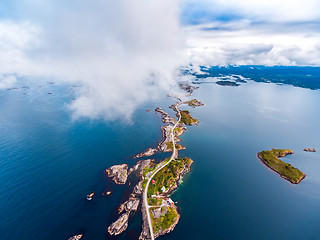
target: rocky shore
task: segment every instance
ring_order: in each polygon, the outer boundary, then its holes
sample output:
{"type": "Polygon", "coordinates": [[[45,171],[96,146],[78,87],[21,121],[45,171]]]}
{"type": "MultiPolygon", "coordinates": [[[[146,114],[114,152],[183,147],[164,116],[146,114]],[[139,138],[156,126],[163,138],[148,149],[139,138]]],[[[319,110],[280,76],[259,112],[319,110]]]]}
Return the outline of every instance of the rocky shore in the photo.
{"type": "MultiPolygon", "coordinates": [[[[178,216],[175,220],[171,225],[170,227],[164,230],[162,230],[158,232],[155,234],[155,238],[157,238],[158,237],[166,234],[169,233],[174,230],[174,229],[178,223],[180,219],[180,218],[181,217],[179,213],[178,216]]],[[[175,207],[176,209],[177,212],[177,207],[175,207]]]]}
{"type": "Polygon", "coordinates": [[[131,210],[132,211],[137,211],[140,201],[140,199],[135,197],[131,196],[128,201],[124,202],[119,208],[118,210],[118,214],[121,214],[124,210],[125,212],[119,218],[108,227],[108,233],[111,235],[118,235],[120,234],[127,229],[128,225],[128,222],[131,210]]]}
{"type": "Polygon", "coordinates": [[[129,216],[130,212],[125,212],[127,213],[122,214],[117,221],[116,221],[109,226],[107,232],[111,235],[118,235],[120,234],[127,229],[128,225],[129,216]]]}
{"type": "MultiPolygon", "coordinates": [[[[144,179],[143,174],[143,170],[146,168],[150,168],[152,163],[152,160],[148,159],[146,160],[142,160],[137,162],[133,167],[128,170],[127,176],[128,176],[132,173],[137,171],[140,177],[140,181],[137,183],[133,189],[133,191],[130,195],[129,199],[119,206],[118,210],[118,214],[124,213],[119,217],[119,218],[108,227],[108,233],[111,235],[118,235],[120,234],[127,229],[128,225],[129,218],[131,211],[137,211],[138,208],[140,203],[140,199],[136,197],[140,195],[141,195],[143,191],[142,183],[144,179]]],[[[119,169],[125,169],[124,164],[122,165],[117,165],[113,166],[109,169],[116,171],[115,176],[119,171],[119,169]]]]}
{"type": "Polygon", "coordinates": [[[143,152],[136,155],[135,154],[135,158],[148,157],[153,155],[159,150],[152,148],[148,148],[147,150],[143,152]]]}
{"type": "Polygon", "coordinates": [[[163,123],[167,124],[171,124],[173,125],[178,121],[174,118],[170,117],[170,115],[166,112],[164,111],[159,107],[155,109],[155,112],[157,112],[161,114],[163,123]]]}

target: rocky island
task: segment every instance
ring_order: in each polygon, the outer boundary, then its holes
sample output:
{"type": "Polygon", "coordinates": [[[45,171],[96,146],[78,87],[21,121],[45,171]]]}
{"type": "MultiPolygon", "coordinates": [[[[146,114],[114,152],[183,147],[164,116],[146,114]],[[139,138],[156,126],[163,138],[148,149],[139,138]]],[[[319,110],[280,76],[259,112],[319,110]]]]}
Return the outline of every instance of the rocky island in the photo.
{"type": "Polygon", "coordinates": [[[298,169],[293,167],[291,164],[283,162],[283,161],[279,159],[279,157],[283,157],[289,154],[293,154],[294,153],[292,150],[288,149],[271,149],[273,150],[259,152],[257,155],[260,160],[268,167],[277,173],[283,178],[289,181],[294,184],[297,184],[301,182],[306,176],[303,172],[298,169]]]}
{"type": "Polygon", "coordinates": [[[127,229],[128,225],[128,222],[131,210],[132,211],[136,211],[138,208],[140,201],[140,199],[133,196],[131,196],[128,201],[124,202],[119,208],[118,210],[118,214],[121,214],[124,210],[125,212],[117,220],[108,227],[108,233],[111,235],[118,235],[120,234],[127,229]]]}
{"type": "Polygon", "coordinates": [[[315,152],[318,151],[314,148],[306,148],[302,151],[311,152],[315,152]]]}
{"type": "Polygon", "coordinates": [[[160,108],[156,108],[155,112],[161,114],[162,121],[166,124],[162,128],[162,140],[159,144],[157,149],[148,148],[145,152],[136,155],[135,158],[139,158],[153,155],[157,152],[172,152],[171,157],[157,163],[150,159],[138,161],[135,165],[128,170],[128,164],[115,165],[107,169],[108,177],[112,177],[116,184],[125,184],[127,179],[130,174],[135,173],[139,176],[139,181],[134,187],[127,201],[120,205],[118,211],[120,217],[107,228],[110,235],[118,235],[127,229],[130,213],[137,210],[141,201],[142,203],[142,221],[143,219],[142,230],[139,239],[154,239],[173,230],[177,224],[180,218],[178,211],[178,207],[175,205],[174,201],[169,198],[169,194],[178,187],[178,182],[184,175],[190,171],[193,162],[189,157],[182,158],[178,158],[178,151],[186,148],[177,143],[180,141],[179,137],[183,134],[186,129],[186,125],[195,125],[199,123],[199,120],[193,118],[188,110],[180,110],[179,105],[186,104],[193,107],[203,106],[203,103],[194,99],[186,102],[179,102],[169,107],[177,113],[178,121],[160,108]],[[142,200],[138,197],[143,195],[142,200]]]}
{"type": "Polygon", "coordinates": [[[137,154],[135,157],[136,158],[146,157],[146,156],[148,157],[153,155],[159,150],[152,148],[148,148],[147,150],[142,153],[137,154]]]}
{"type": "Polygon", "coordinates": [[[186,102],[189,106],[195,107],[202,106],[205,104],[203,102],[196,100],[198,99],[194,99],[186,102]]]}
{"type": "Polygon", "coordinates": [[[128,176],[127,172],[128,168],[128,165],[126,164],[123,164],[119,165],[115,165],[105,170],[107,171],[108,177],[113,177],[113,179],[111,180],[115,181],[116,184],[125,184],[128,176]]]}

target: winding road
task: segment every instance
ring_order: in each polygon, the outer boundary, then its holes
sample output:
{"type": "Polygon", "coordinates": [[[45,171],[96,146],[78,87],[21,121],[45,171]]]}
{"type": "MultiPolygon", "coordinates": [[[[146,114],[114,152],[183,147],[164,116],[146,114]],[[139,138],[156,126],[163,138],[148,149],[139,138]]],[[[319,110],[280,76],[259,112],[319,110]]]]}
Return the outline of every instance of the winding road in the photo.
{"type": "Polygon", "coordinates": [[[146,184],[143,197],[145,205],[145,209],[148,221],[149,228],[150,232],[151,239],[153,240],[155,239],[154,236],[149,208],[153,206],[149,206],[147,198],[148,187],[149,187],[150,182],[155,175],[162,169],[167,165],[174,159],[175,159],[176,154],[175,139],[174,134],[174,130],[177,126],[179,123],[181,119],[181,114],[179,109],[178,106],[179,106],[183,103],[179,102],[181,103],[177,103],[175,107],[179,116],[178,120],[177,121],[173,127],[171,131],[171,134],[173,146],[173,151],[171,156],[168,162],[162,166],[154,171],[154,172],[149,178],[146,184]]]}

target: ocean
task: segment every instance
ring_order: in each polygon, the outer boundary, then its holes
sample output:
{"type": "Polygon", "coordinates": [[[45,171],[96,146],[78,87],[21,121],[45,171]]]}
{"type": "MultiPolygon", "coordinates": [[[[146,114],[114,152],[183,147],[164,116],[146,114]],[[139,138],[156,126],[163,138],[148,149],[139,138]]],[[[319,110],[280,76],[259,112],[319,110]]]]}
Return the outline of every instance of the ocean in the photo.
{"type": "MultiPolygon", "coordinates": [[[[194,74],[194,85],[200,87],[190,96],[204,102],[205,106],[194,109],[186,106],[180,107],[190,111],[194,117],[200,120],[199,125],[190,127],[181,138],[181,142],[187,149],[180,152],[180,156],[187,156],[193,159],[192,171],[186,175],[181,185],[171,196],[180,208],[181,218],[175,230],[159,239],[318,239],[320,235],[320,152],[310,153],[302,151],[305,147],[313,147],[320,150],[319,136],[320,132],[318,104],[320,100],[320,68],[297,68],[249,66],[251,67],[212,68],[205,74],[194,74]],[[296,153],[283,159],[306,173],[307,177],[298,185],[293,185],[263,165],[257,157],[257,152],[273,148],[290,148],[296,153]],[[234,81],[244,79],[237,87],[219,85],[212,83],[218,79],[234,81]],[[313,80],[307,86],[303,77],[313,80]]],[[[131,122],[92,120],[84,119],[73,122],[66,103],[72,101],[74,86],[43,83],[21,81],[19,89],[0,90],[0,227],[1,239],[51,240],[66,239],[78,233],[84,233],[83,239],[95,240],[110,239],[137,239],[141,230],[141,214],[139,210],[131,216],[127,231],[116,237],[110,237],[105,230],[117,217],[117,208],[130,194],[136,178],[130,177],[127,185],[116,185],[105,175],[105,169],[115,164],[127,163],[132,166],[136,161],[133,156],[149,147],[156,147],[161,138],[161,116],[147,110],[160,107],[172,113],[167,107],[176,101],[165,96],[157,102],[148,103],[136,110],[131,122]],[[92,201],[86,201],[86,195],[93,191],[97,194],[92,201]],[[101,196],[105,191],[113,191],[109,197],[101,196]],[[23,88],[25,83],[30,88],[23,88]]],[[[162,154],[156,158],[164,158],[167,154],[162,154]]]]}

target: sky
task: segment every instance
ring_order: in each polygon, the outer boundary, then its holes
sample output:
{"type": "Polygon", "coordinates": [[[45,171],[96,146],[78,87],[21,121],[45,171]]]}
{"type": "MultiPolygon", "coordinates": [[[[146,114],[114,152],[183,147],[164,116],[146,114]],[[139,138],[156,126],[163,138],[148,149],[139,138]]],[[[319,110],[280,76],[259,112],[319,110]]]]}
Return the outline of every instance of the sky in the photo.
{"type": "Polygon", "coordinates": [[[59,83],[76,83],[82,86],[75,101],[68,105],[74,119],[83,118],[102,118],[108,120],[121,120],[130,121],[133,112],[146,101],[155,101],[161,96],[168,93],[179,94],[177,82],[180,78],[179,67],[189,65],[251,65],[320,66],[320,0],[261,0],[257,1],[251,0],[134,0],[68,0],[0,0],[0,90],[14,86],[22,76],[42,80],[53,79],[59,83]]]}
{"type": "Polygon", "coordinates": [[[320,66],[320,1],[316,0],[261,0],[257,1],[253,0],[243,0],[239,1],[235,0],[203,0],[199,1],[193,0],[186,0],[183,9],[183,14],[182,19],[187,37],[187,48],[189,61],[201,65],[282,65],[289,66],[293,65],[302,66],[320,66]]]}

